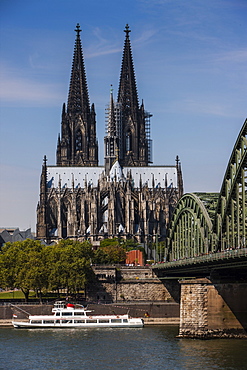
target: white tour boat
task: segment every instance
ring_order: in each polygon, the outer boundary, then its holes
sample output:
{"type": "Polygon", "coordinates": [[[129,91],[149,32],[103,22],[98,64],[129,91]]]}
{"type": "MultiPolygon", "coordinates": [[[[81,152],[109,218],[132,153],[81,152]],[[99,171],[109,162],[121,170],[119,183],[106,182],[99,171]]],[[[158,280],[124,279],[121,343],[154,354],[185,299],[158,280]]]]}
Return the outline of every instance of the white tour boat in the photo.
{"type": "Polygon", "coordinates": [[[83,306],[67,303],[63,301],[55,302],[54,308],[52,309],[53,315],[30,315],[28,321],[18,321],[14,319],[12,323],[15,328],[89,328],[112,327],[122,328],[123,327],[132,327],[136,328],[143,327],[143,320],[140,318],[131,318],[128,314],[120,315],[89,315],[93,311],[86,310],[83,306]]]}

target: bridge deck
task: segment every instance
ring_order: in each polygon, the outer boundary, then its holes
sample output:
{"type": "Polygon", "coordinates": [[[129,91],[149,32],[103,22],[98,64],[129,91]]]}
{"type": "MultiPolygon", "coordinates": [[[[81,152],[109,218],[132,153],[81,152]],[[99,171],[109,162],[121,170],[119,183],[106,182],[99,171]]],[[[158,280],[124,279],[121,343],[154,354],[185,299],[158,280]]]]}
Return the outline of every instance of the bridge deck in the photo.
{"type": "Polygon", "coordinates": [[[197,272],[201,276],[205,275],[209,273],[213,270],[224,269],[240,269],[245,270],[245,274],[247,274],[247,247],[242,249],[228,250],[220,252],[214,253],[210,253],[206,255],[199,256],[191,258],[185,258],[180,260],[156,264],[152,266],[153,269],[162,272],[166,275],[171,275],[185,273],[189,274],[197,272]]]}

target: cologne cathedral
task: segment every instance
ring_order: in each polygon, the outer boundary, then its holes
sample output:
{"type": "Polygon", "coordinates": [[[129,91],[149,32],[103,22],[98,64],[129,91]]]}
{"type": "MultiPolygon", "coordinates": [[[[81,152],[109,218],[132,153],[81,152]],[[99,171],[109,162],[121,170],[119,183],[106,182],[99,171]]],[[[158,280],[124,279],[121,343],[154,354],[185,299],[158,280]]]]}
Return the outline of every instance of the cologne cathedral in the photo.
{"type": "Polygon", "coordinates": [[[126,25],[121,69],[117,100],[115,101],[111,90],[107,111],[106,133],[104,139],[104,166],[98,164],[98,144],[96,132],[96,116],[94,104],[90,105],[84,60],[80,35],[80,26],[77,25],[70,83],[67,105],[64,103],[62,110],[61,133],[58,137],[56,156],[56,165],[48,165],[45,156],[42,168],[39,201],[37,208],[37,238],[49,242],[63,238],[77,238],[81,240],[89,239],[96,244],[103,238],[119,237],[135,239],[138,243],[147,243],[158,239],[161,240],[165,238],[168,225],[174,208],[183,191],[183,184],[180,160],[176,157],[175,165],[167,166],[158,166],[152,165],[152,142],[150,138],[150,119],[152,115],[145,110],[143,101],[139,104],[130,39],[130,28],[126,25]]]}

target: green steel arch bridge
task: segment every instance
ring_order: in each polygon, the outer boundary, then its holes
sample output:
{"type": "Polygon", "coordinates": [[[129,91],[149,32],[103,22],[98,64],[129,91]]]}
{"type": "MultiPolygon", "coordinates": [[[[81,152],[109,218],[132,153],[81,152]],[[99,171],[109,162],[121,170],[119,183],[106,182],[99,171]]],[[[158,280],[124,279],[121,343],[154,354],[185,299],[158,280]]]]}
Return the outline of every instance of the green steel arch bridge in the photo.
{"type": "Polygon", "coordinates": [[[170,226],[168,233],[166,249],[165,262],[153,265],[153,268],[164,272],[162,276],[171,275],[177,276],[189,273],[199,277],[201,271],[205,272],[213,270],[225,269],[226,275],[229,268],[241,270],[247,278],[246,268],[247,266],[247,119],[246,119],[239,134],[230,157],[221,188],[220,193],[191,193],[185,194],[180,198],[174,211],[170,226]]]}

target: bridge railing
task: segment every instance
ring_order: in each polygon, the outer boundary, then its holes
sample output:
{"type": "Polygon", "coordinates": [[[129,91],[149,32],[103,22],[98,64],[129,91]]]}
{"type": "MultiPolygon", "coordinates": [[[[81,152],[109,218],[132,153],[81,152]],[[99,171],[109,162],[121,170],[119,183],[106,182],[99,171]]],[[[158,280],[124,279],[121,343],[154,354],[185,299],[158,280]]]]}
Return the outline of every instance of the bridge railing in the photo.
{"type": "Polygon", "coordinates": [[[165,262],[153,265],[152,267],[155,269],[161,269],[174,267],[179,266],[191,265],[204,263],[216,261],[223,261],[225,260],[238,258],[247,257],[247,248],[241,248],[243,249],[238,249],[222,251],[220,252],[210,253],[206,255],[199,256],[190,258],[185,258],[180,260],[176,260],[169,262],[165,262]]]}

